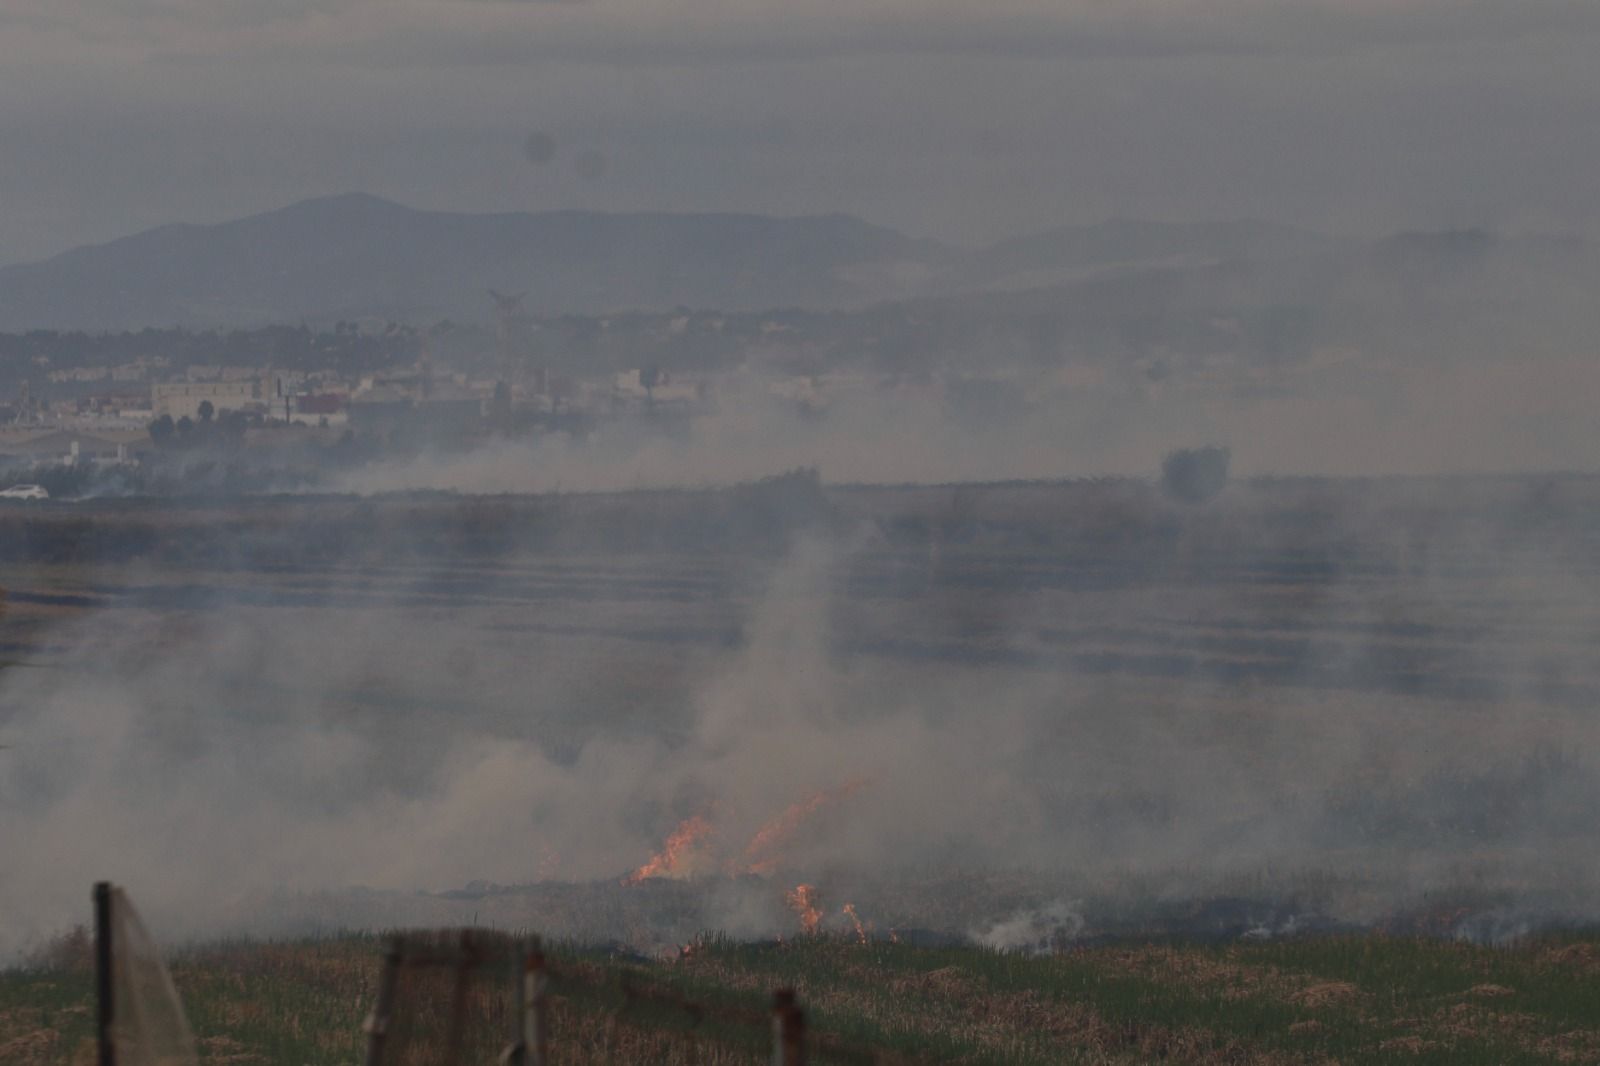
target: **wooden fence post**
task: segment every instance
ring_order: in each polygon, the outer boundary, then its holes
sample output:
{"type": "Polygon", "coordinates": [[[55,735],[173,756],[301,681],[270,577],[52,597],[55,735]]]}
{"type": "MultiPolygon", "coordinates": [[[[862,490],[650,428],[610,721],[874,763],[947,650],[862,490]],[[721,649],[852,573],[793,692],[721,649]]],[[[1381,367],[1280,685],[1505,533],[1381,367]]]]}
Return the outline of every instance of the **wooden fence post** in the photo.
{"type": "Polygon", "coordinates": [[[805,1066],[804,1012],[798,1005],[795,990],[786,988],[775,991],[773,997],[773,1014],[774,1046],[772,1066],[805,1066]]]}
{"type": "Polygon", "coordinates": [[[97,1009],[98,1066],[116,1066],[116,1050],[112,1033],[115,1017],[113,966],[113,886],[108,882],[97,882],[93,888],[97,1009]]]}
{"type": "Polygon", "coordinates": [[[525,956],[523,980],[523,1024],[524,1066],[547,1066],[549,1029],[547,996],[548,976],[541,942],[538,937],[532,937],[525,956]]]}
{"type": "Polygon", "coordinates": [[[385,960],[374,1006],[363,1027],[368,1036],[365,1058],[365,1066],[381,1066],[386,1033],[389,1022],[401,964],[403,948],[401,936],[397,934],[390,938],[385,954],[385,960]]]}

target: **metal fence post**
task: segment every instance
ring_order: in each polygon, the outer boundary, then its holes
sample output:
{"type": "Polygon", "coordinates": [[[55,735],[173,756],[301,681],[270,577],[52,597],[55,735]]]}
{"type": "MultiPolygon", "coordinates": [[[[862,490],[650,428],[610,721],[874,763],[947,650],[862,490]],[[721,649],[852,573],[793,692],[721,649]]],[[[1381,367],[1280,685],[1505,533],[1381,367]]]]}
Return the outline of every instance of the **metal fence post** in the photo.
{"type": "Polygon", "coordinates": [[[795,990],[786,988],[775,991],[773,997],[773,1016],[774,1046],[772,1066],[805,1066],[804,1012],[798,1005],[795,990]]]}
{"type": "Polygon", "coordinates": [[[384,1044],[402,959],[402,938],[396,934],[389,940],[374,1006],[363,1027],[368,1036],[368,1040],[364,1062],[366,1066],[381,1066],[384,1044]]]}
{"type": "Polygon", "coordinates": [[[113,886],[108,882],[97,882],[93,888],[97,1009],[98,1066],[116,1066],[116,1049],[112,1034],[115,1017],[113,966],[113,886]]]}

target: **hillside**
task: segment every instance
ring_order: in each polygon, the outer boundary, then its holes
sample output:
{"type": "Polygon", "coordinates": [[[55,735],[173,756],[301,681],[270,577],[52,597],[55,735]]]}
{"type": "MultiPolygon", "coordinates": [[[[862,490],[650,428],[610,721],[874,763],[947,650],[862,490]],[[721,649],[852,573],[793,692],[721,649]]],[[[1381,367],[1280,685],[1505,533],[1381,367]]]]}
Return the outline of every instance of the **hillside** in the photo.
{"type": "Polygon", "coordinates": [[[266,213],[215,225],[169,225],[108,243],[77,248],[48,260],[0,269],[0,329],[65,328],[105,329],[171,325],[237,325],[363,317],[427,322],[444,317],[488,319],[493,311],[487,288],[526,293],[529,311],[595,313],[621,308],[669,308],[680,305],[741,309],[787,305],[834,307],[884,295],[869,280],[878,273],[893,273],[897,263],[937,259],[943,249],[843,215],[790,218],[727,214],[610,214],[575,212],[472,214],[416,210],[369,195],[353,194],[307,201],[266,213]]]}
{"type": "Polygon", "coordinates": [[[1047,286],[1103,277],[1165,269],[1191,268],[1217,264],[1260,263],[1307,258],[1337,250],[1341,242],[1315,232],[1255,221],[1196,223],[1189,224],[1126,220],[1115,220],[1093,225],[1062,227],[1004,240],[964,256],[948,282],[956,288],[1047,286]]]}
{"type": "Polygon", "coordinates": [[[814,315],[808,344],[908,365],[993,359],[1024,348],[1029,360],[1239,352],[1251,360],[1282,360],[1320,346],[1365,349],[1389,358],[1581,351],[1600,327],[1600,313],[1590,294],[1600,282],[1600,250],[1583,240],[1505,237],[1474,230],[1400,234],[1374,241],[1344,239],[1262,222],[1171,223],[1124,221],[1051,229],[968,250],[917,239],[843,215],[784,218],[739,214],[461,213],[416,210],[365,194],[311,200],[214,226],[177,224],[0,270],[0,331],[243,327],[340,319],[429,324],[445,319],[493,325],[491,290],[526,295],[524,310],[535,315],[607,315],[623,310],[712,309],[730,314],[784,308],[858,313],[814,315]]]}
{"type": "Polygon", "coordinates": [[[123,330],[150,327],[246,327],[274,323],[365,318],[415,323],[492,320],[490,289],[527,295],[525,309],[536,314],[590,314],[687,306],[735,312],[790,307],[820,310],[868,305],[879,301],[1046,287],[1118,279],[1143,291],[1145,275],[1310,256],[1332,245],[1317,234],[1256,222],[1189,224],[1126,222],[1057,228],[968,251],[918,239],[844,215],[786,218],[733,214],[614,214],[569,211],[485,214],[416,210],[367,194],[320,198],[217,225],[173,224],[98,245],[75,248],[47,260],[0,267],[0,332],[39,329],[123,330]]]}

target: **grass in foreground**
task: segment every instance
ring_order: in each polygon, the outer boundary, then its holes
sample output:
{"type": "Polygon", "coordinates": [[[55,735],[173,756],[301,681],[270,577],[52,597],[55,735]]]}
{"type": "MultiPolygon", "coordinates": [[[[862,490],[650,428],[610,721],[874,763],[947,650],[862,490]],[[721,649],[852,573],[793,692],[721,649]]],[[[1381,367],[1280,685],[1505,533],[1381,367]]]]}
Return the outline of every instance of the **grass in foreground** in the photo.
{"type": "MultiPolygon", "coordinates": [[[[817,1062],[860,1061],[850,1052],[869,1048],[883,1062],[934,1061],[1006,1064],[1091,1063],[1321,1063],[1514,1064],[1600,1062],[1600,936],[1542,939],[1504,950],[1437,941],[1362,936],[1226,945],[1122,943],[1047,956],[1002,955],[976,949],[920,949],[896,944],[822,938],[756,946],[710,939],[680,959],[645,964],[574,952],[553,954],[554,1060],[561,1063],[757,1063],[765,1061],[768,996],[773,987],[792,985],[807,1008],[817,1062]]],[[[206,1063],[299,1066],[359,1063],[364,1042],[360,1027],[375,990],[382,944],[376,937],[351,937],[319,941],[221,944],[184,952],[172,966],[206,1063]]],[[[92,1061],[92,977],[81,956],[69,952],[52,961],[0,974],[0,1062],[24,1066],[92,1061]]],[[[506,1018],[504,1004],[495,1003],[494,1039],[506,1018]]]]}

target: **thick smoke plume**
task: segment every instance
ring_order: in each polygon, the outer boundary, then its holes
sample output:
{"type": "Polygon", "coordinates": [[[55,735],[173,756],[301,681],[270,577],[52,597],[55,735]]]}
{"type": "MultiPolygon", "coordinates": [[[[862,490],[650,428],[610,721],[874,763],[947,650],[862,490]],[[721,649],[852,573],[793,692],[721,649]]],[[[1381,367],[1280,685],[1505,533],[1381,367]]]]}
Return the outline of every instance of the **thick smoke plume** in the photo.
{"type": "Polygon", "coordinates": [[[713,568],[700,556],[502,557],[487,575],[425,565],[395,570],[332,567],[298,589],[244,567],[174,586],[167,572],[120,576],[141,591],[47,632],[50,655],[6,671],[0,690],[0,832],[8,857],[0,878],[8,950],[81,920],[86,885],[108,876],[130,887],[164,937],[306,929],[330,912],[342,923],[380,924],[406,914],[403,894],[488,884],[603,881],[622,903],[608,935],[643,938],[621,879],[645,864],[684,819],[706,818],[706,863],[681,870],[710,894],[703,921],[750,936],[793,929],[781,893],[798,882],[820,883],[831,923],[853,902],[869,920],[971,932],[999,946],[1030,937],[1037,923],[1015,916],[1063,898],[1179,899],[1242,892],[1286,894],[1346,921],[1377,922],[1425,894],[1469,886],[1485,900],[1549,915],[1578,913],[1599,859],[1588,831],[1600,800],[1594,765],[1592,563],[1583,542],[1552,533],[1520,550],[1491,529],[1402,528],[1394,499],[1410,507],[1423,491],[1362,489],[1324,512],[1329,543],[1366,545],[1377,580],[1348,563],[1340,579],[1261,586],[1233,577],[1283,560],[1261,493],[1241,487],[1189,521],[1183,544],[1128,557],[1123,587],[974,581],[1004,557],[962,548],[922,555],[895,547],[881,523],[859,518],[804,535],[774,564],[753,556],[713,568]],[[1254,614],[1290,627],[1270,636],[1229,635],[1254,614]],[[749,850],[777,825],[782,846],[749,850]],[[1252,668],[1262,654],[1288,665],[1252,668]]]}

